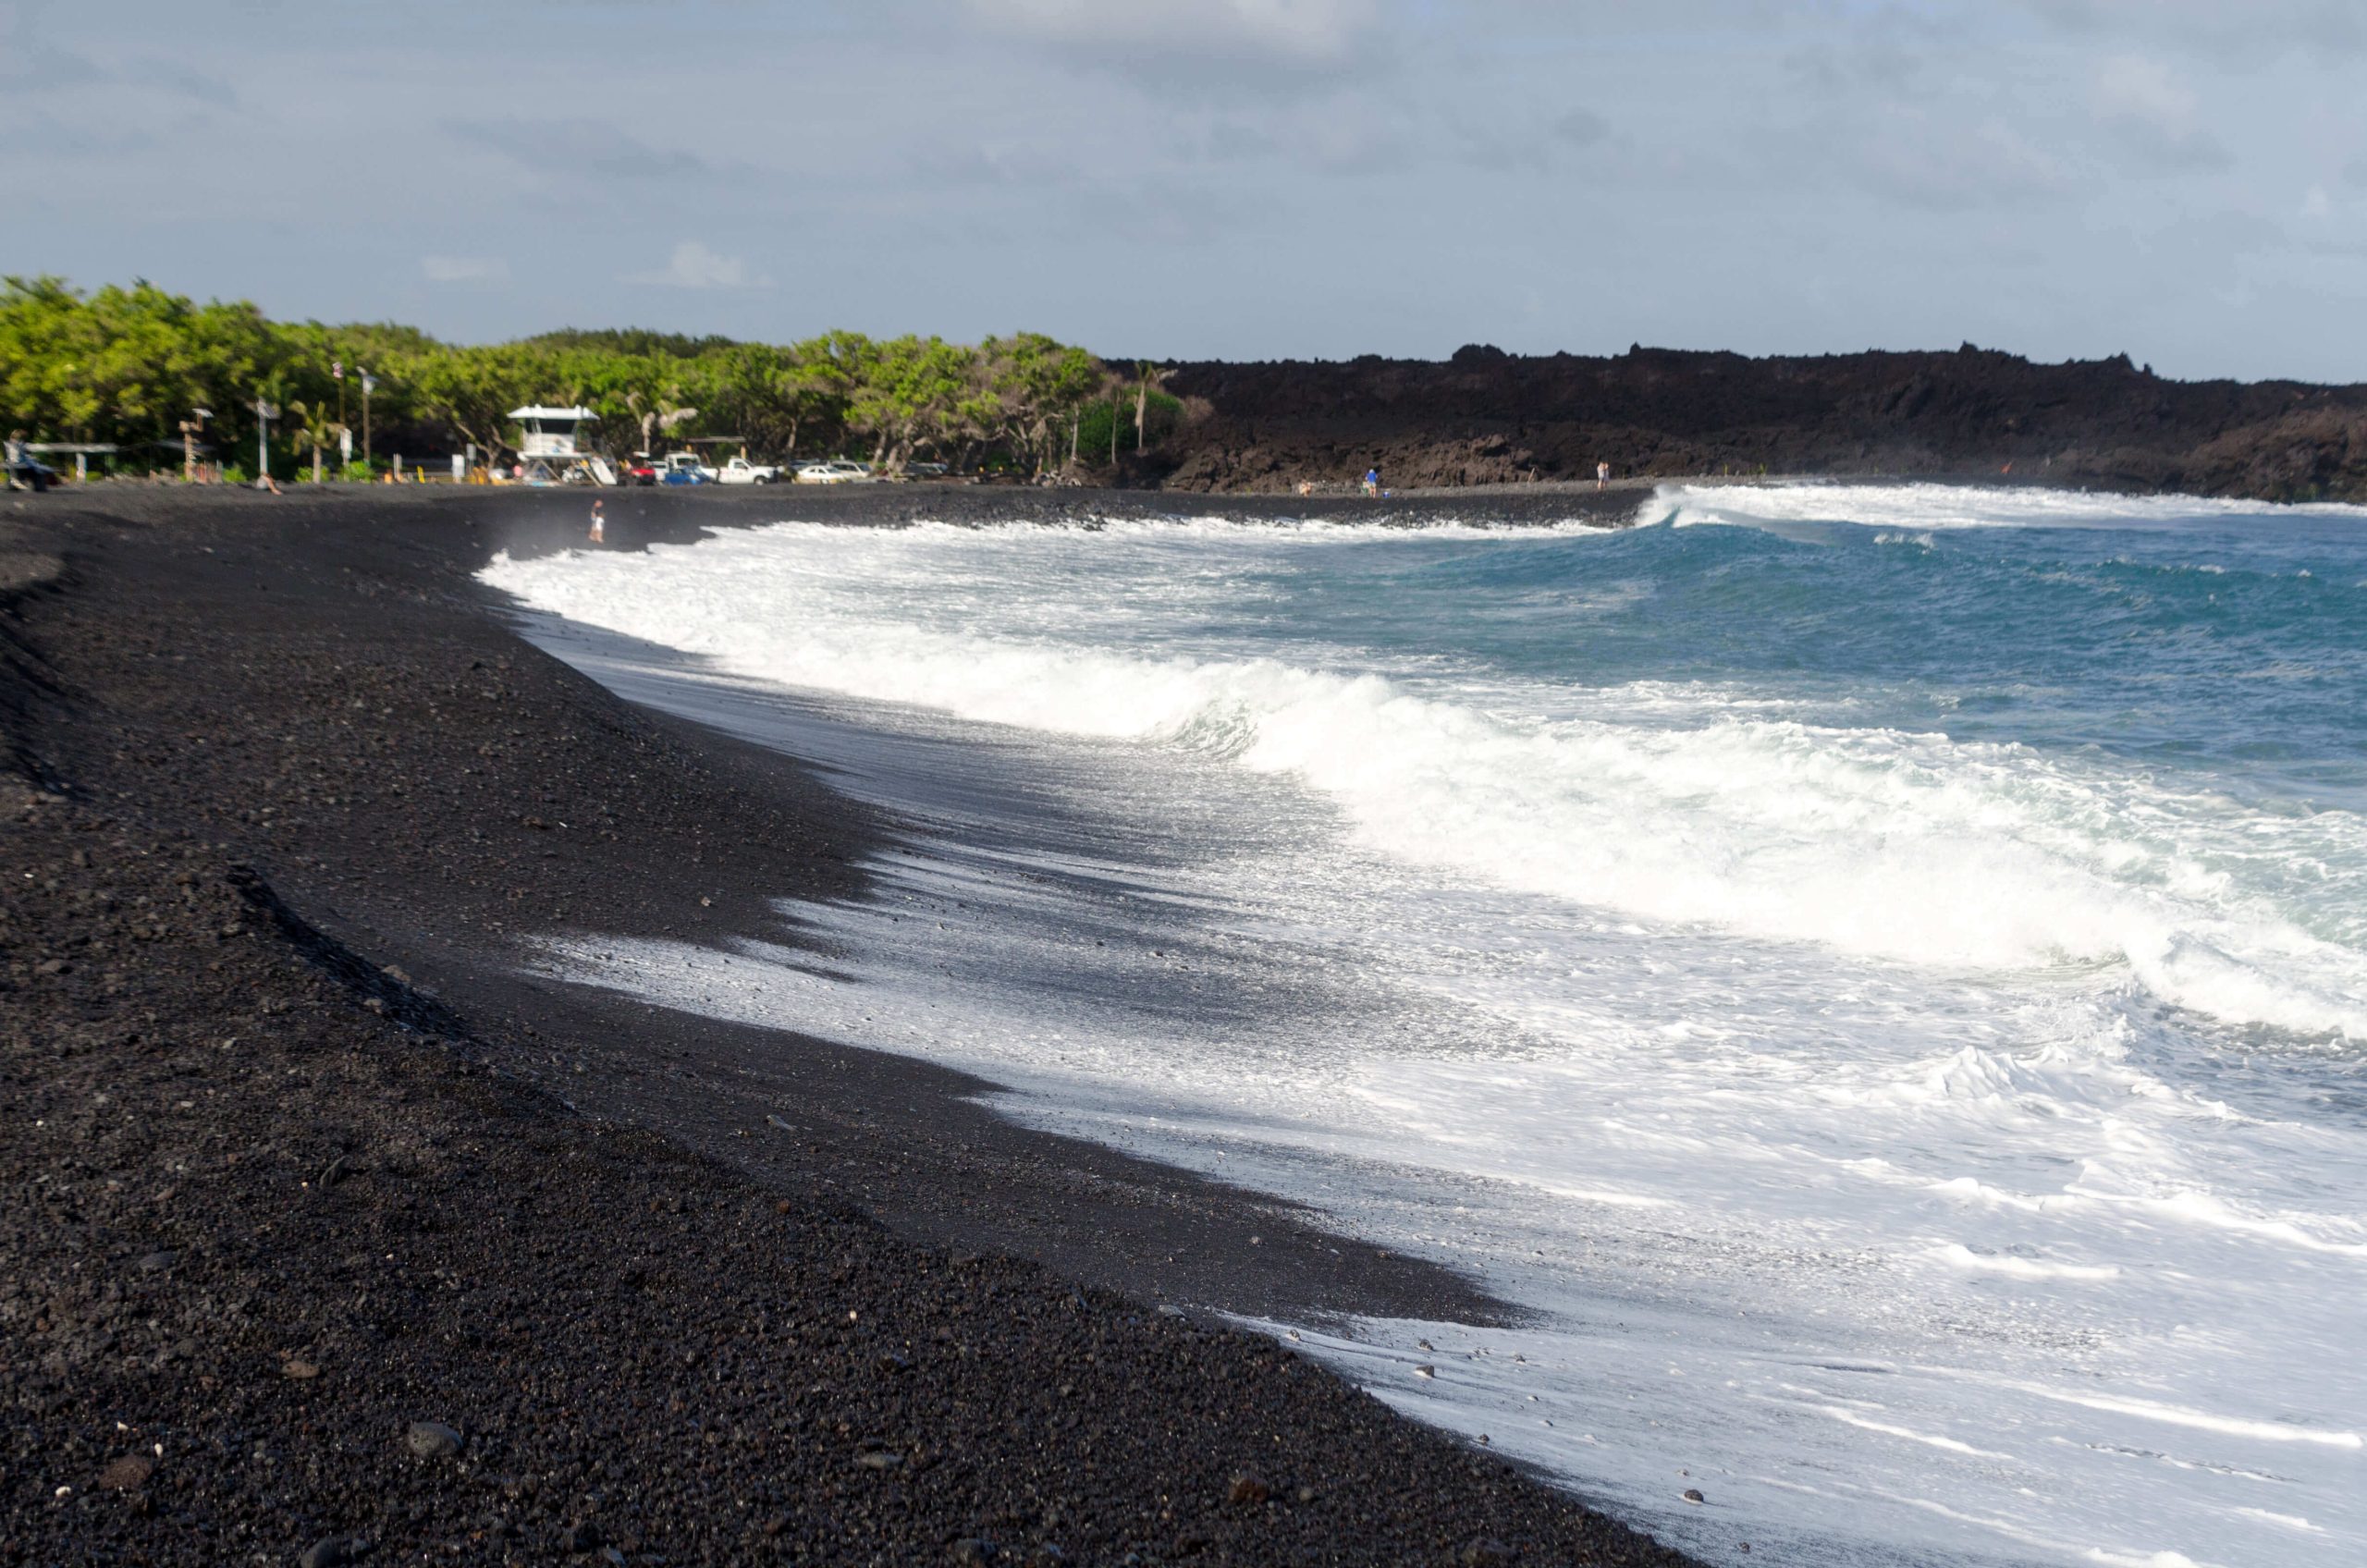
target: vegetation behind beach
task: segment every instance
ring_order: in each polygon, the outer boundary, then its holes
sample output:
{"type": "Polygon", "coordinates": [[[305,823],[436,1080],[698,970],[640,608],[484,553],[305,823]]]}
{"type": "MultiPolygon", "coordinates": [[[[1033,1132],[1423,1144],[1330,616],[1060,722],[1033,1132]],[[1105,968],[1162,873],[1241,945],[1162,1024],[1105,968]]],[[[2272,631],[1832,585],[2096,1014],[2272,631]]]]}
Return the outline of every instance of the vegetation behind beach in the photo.
{"type": "Polygon", "coordinates": [[[251,302],[197,302],[143,281],[85,292],[58,277],[0,279],[0,424],[51,440],[117,445],[117,468],[137,472],[178,465],[183,422],[207,409],[202,440],[239,458],[255,450],[258,400],[278,408],[269,441],[281,473],[308,469],[317,450],[335,454],[340,429],[350,430],[354,452],[440,454],[472,445],[496,462],[517,450],[512,409],[530,404],[583,405],[599,416],[589,441],[616,458],[702,437],[771,459],[847,454],[894,466],[918,458],[1037,472],[1074,459],[1110,464],[1175,427],[1184,411],[1148,366],[1118,366],[1042,334],[1020,332],[968,345],[911,335],[883,339],[842,330],[780,346],[637,330],[565,330],[493,346],[453,346],[408,325],[273,322],[251,302]],[[372,378],[366,429],[362,376],[372,378]]]}

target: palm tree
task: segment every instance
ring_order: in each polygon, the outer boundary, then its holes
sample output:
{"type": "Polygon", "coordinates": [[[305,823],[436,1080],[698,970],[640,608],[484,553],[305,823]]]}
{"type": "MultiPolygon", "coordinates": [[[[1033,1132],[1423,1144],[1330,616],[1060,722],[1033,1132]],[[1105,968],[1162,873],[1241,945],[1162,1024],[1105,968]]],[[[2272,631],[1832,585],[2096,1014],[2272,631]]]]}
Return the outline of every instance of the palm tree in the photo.
{"type": "Polygon", "coordinates": [[[1137,455],[1145,449],[1147,443],[1147,398],[1151,390],[1166,382],[1174,374],[1171,368],[1162,368],[1147,361],[1137,363],[1136,406],[1134,422],[1137,437],[1137,455]]]}
{"type": "Polygon", "coordinates": [[[698,409],[681,404],[681,388],[670,385],[662,391],[646,398],[638,391],[628,393],[627,406],[637,417],[641,429],[643,452],[654,453],[656,433],[669,431],[697,416],[698,409]]]}
{"type": "Polygon", "coordinates": [[[322,483],[323,447],[336,443],[342,427],[325,406],[297,399],[286,405],[283,426],[292,450],[300,450],[309,443],[312,456],[313,483],[322,483]]]}

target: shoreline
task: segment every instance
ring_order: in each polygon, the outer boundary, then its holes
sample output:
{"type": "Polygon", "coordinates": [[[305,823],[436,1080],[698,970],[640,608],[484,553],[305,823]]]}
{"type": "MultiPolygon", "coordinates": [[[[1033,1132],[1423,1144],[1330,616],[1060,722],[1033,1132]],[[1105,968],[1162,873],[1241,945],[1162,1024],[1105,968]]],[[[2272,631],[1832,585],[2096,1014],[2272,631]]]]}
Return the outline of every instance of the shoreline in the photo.
{"type": "MultiPolygon", "coordinates": [[[[1514,1561],[1682,1562],[1512,1469],[1407,1421],[1269,1341],[1148,1311],[1179,1303],[1267,1317],[1365,1311],[1491,1321],[1502,1309],[1446,1271],[1335,1238],[1269,1200],[1005,1121],[975,1101],[987,1084],[907,1060],[670,1013],[519,973],[520,938],[542,931],[783,937],[774,897],[860,898],[862,855],[896,833],[778,755],[627,704],[526,644],[471,574],[497,549],[544,551],[580,542],[581,494],[494,491],[284,497],[109,488],[10,508],[0,554],[63,570],[6,592],[7,741],[28,779],[10,809],[27,876],[9,880],[7,1072],[52,1134],[17,1151],[10,1180],[93,1218],[19,1223],[0,1247],[0,1319],[20,1327],[31,1422],[4,1452],[12,1533],[61,1557],[133,1544],[161,1561],[217,1561],[227,1528],[268,1561],[355,1535],[413,1546],[456,1538],[483,1561],[545,1554],[587,1521],[627,1557],[852,1560],[987,1539],[1073,1561],[1514,1561]],[[469,1429],[461,1457],[409,1457],[404,1422],[427,1416],[469,1429]],[[801,1477],[760,1520],[720,1500],[780,1464],[801,1477]],[[692,1369],[730,1360],[762,1389],[720,1394],[692,1369]],[[290,1475],[288,1449],[306,1426],[336,1435],[290,1475]],[[583,1346],[543,1343],[542,1322],[590,1323],[583,1346]],[[166,1443],[164,1457],[129,1452],[110,1423],[166,1443]],[[532,1360],[531,1393],[479,1397],[532,1360]],[[246,1462],[251,1441],[281,1456],[266,1485],[246,1462]],[[823,1369],[797,1393],[773,1361],[823,1369]],[[1000,1416],[1050,1402],[1035,1429],[1000,1416]],[[623,1463],[626,1487],[579,1484],[623,1463]],[[935,1329],[873,1339],[881,1320],[935,1329]],[[681,1345],[679,1366],[633,1345],[681,1345]],[[507,1477],[484,1498],[480,1462],[507,1477]]],[[[836,521],[1174,513],[1171,497],[878,487],[810,508],[836,521]]],[[[616,495],[609,548],[682,540],[779,510],[778,492],[616,495]]],[[[1304,515],[1294,496],[1236,508],[1255,515],[1304,515]]]]}

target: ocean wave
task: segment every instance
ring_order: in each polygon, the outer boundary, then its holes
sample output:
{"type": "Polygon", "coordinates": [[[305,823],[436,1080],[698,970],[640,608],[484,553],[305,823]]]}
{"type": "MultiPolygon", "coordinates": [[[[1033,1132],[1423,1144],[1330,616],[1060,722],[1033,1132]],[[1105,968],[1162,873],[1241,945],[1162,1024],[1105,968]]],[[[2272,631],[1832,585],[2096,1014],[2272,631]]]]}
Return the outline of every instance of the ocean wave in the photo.
{"type": "MultiPolygon", "coordinates": [[[[2367,956],[2308,930],[2230,869],[2300,835],[2361,833],[2350,818],[2212,823],[2218,802],[2188,801],[2139,777],[2080,769],[2018,746],[1698,709],[1641,724],[1613,692],[1593,716],[1543,718],[1567,693],[1317,668],[1282,658],[1222,656],[1088,640],[1094,617],[1115,612],[1044,593],[1023,614],[938,558],[915,582],[864,575],[865,541],[794,527],[647,556],[497,560],[485,579],[558,614],[703,655],[742,676],[1042,731],[1184,748],[1301,780],[1338,804],[1365,845],[1405,862],[1634,917],[1926,966],[1992,971],[2117,965],[2154,998],[2229,1022],[2367,1040],[2367,956]],[[925,617],[907,606],[924,590],[951,602],[925,617]]],[[[1106,591],[1234,601],[1239,584],[1212,568],[1206,589],[1171,574],[1106,591]]],[[[1237,524],[1124,524],[1156,533],[1237,524]]],[[[2367,844],[2345,843],[2343,858],[2367,863],[2367,844]]]]}
{"type": "Polygon", "coordinates": [[[1679,526],[1708,524],[1761,526],[1792,523],[1846,523],[1882,527],[1901,533],[2005,528],[2093,528],[2116,530],[2256,519],[2265,515],[2367,522],[2367,507],[2339,503],[2312,503],[2281,506],[2257,501],[2182,496],[2132,496],[2029,486],[1976,486],[1930,483],[1899,484],[1786,484],[1761,485],[1694,485],[1672,483],[1659,487],[1651,511],[1679,526]]]}

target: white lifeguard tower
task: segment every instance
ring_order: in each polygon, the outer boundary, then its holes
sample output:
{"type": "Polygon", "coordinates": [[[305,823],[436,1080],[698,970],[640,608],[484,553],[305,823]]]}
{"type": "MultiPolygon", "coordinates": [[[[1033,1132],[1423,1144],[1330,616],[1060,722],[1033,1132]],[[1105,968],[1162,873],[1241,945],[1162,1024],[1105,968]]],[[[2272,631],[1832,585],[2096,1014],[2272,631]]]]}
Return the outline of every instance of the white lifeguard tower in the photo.
{"type": "Polygon", "coordinates": [[[520,449],[524,484],[540,485],[591,483],[611,486],[618,483],[614,470],[601,455],[582,448],[578,442],[581,426],[596,421],[597,416],[588,408],[532,405],[510,410],[509,417],[519,422],[522,429],[520,449]]]}

